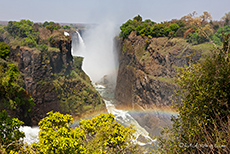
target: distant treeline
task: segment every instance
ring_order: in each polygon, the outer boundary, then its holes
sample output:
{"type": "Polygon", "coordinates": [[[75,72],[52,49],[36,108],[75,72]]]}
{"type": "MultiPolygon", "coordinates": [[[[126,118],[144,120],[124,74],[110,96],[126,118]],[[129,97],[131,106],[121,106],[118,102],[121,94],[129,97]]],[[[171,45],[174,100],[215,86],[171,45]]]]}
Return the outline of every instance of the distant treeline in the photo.
{"type": "Polygon", "coordinates": [[[222,17],[220,21],[212,21],[212,18],[209,12],[203,12],[203,14],[199,16],[196,16],[196,11],[185,16],[184,15],[180,20],[174,19],[170,21],[166,21],[159,23],[154,22],[149,19],[147,19],[143,21],[141,16],[139,15],[133,18],[133,20],[129,20],[120,27],[121,30],[120,35],[123,39],[128,38],[128,37],[132,31],[136,31],[136,35],[146,36],[150,38],[155,37],[182,37],[186,38],[189,43],[198,44],[206,42],[212,41],[216,44],[221,46],[223,39],[222,33],[226,34],[230,32],[230,12],[226,13],[224,17],[222,17]]]}

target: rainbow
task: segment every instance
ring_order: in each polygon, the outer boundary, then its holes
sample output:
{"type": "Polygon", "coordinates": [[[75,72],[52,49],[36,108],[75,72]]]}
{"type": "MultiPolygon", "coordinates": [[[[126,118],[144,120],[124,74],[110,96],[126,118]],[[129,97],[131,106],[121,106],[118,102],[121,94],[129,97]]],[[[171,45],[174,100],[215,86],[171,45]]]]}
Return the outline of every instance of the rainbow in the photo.
{"type": "Polygon", "coordinates": [[[173,110],[167,109],[153,109],[149,110],[144,110],[146,111],[140,110],[128,110],[128,112],[135,115],[136,114],[146,114],[146,113],[154,115],[158,115],[170,117],[173,116],[178,116],[178,112],[173,110]]]}

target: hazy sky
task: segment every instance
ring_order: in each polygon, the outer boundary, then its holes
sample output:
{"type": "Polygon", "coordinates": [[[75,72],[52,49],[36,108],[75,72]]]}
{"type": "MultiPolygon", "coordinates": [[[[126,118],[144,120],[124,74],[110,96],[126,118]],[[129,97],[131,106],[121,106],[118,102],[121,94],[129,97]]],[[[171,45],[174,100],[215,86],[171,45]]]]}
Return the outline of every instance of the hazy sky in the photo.
{"type": "Polygon", "coordinates": [[[28,19],[41,22],[48,21],[52,21],[66,23],[98,23],[106,19],[112,20],[118,24],[120,24],[133,17],[139,14],[145,19],[149,18],[157,22],[174,19],[178,19],[183,16],[196,10],[199,15],[204,11],[210,12],[214,20],[218,20],[226,13],[230,11],[230,0],[0,0],[0,20],[6,21],[13,20],[28,19]]]}

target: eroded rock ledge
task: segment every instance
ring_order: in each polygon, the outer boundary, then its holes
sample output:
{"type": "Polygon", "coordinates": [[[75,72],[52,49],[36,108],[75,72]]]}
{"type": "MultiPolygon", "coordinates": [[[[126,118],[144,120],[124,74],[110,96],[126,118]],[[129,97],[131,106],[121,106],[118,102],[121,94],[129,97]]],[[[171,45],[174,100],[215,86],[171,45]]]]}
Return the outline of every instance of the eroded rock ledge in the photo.
{"type": "MultiPolygon", "coordinates": [[[[115,39],[117,49],[119,57],[119,68],[115,93],[115,97],[118,105],[128,106],[137,109],[147,109],[152,107],[150,106],[159,106],[157,107],[166,106],[172,103],[170,99],[177,87],[174,81],[175,72],[178,67],[182,67],[188,64],[189,60],[187,56],[188,55],[194,52],[194,50],[190,48],[192,44],[188,44],[183,38],[172,38],[170,39],[165,37],[153,38],[144,37],[135,35],[133,31],[127,39],[121,40],[118,38],[115,39]]],[[[201,54],[197,54],[193,57],[195,61],[200,59],[201,54]]]]}

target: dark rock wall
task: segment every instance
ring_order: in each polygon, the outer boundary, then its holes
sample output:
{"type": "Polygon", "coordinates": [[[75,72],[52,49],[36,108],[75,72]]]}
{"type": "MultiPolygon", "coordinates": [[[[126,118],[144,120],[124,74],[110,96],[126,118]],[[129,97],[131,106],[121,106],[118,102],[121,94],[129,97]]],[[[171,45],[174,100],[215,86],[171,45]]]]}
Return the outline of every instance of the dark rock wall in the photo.
{"type": "Polygon", "coordinates": [[[31,95],[35,103],[35,105],[32,110],[30,117],[32,122],[31,125],[36,125],[40,120],[46,116],[46,113],[52,110],[54,111],[58,111],[62,112],[62,107],[61,109],[60,103],[54,88],[51,84],[44,84],[43,82],[52,78],[55,73],[60,73],[61,71],[65,71],[73,69],[72,66],[72,60],[73,58],[71,54],[71,37],[67,40],[60,40],[58,44],[59,50],[48,52],[42,52],[36,49],[32,49],[27,47],[19,46],[15,49],[11,49],[11,53],[10,58],[17,62],[18,62],[19,70],[23,73],[24,83],[24,87],[31,95]]]}
{"type": "MultiPolygon", "coordinates": [[[[174,81],[175,73],[177,67],[182,67],[188,64],[189,60],[187,56],[194,52],[194,50],[190,49],[190,45],[184,39],[180,38],[176,38],[170,39],[162,37],[163,38],[150,38],[138,36],[137,37],[134,32],[126,39],[121,41],[118,37],[115,42],[119,56],[119,69],[117,79],[117,83],[115,91],[115,99],[117,100],[117,104],[123,105],[135,108],[139,108],[140,107],[146,109],[154,105],[159,106],[163,106],[171,104],[171,97],[174,93],[174,91],[178,88],[174,81]]],[[[194,57],[196,61],[202,55],[198,54],[194,57]]]]}

